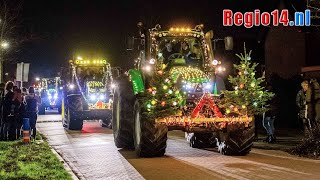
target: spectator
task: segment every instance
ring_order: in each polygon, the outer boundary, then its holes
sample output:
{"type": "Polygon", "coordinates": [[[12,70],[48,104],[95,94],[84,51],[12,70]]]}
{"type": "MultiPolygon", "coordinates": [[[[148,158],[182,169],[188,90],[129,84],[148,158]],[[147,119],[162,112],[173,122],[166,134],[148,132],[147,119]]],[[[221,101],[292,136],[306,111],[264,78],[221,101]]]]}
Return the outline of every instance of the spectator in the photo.
{"type": "Polygon", "coordinates": [[[10,120],[11,120],[13,115],[12,112],[12,104],[14,96],[13,89],[14,85],[13,82],[9,81],[6,83],[5,90],[6,90],[4,99],[3,104],[3,123],[1,129],[2,127],[2,139],[4,140],[8,140],[8,132],[9,130],[11,125],[10,120]]]}
{"type": "Polygon", "coordinates": [[[308,107],[308,113],[310,113],[309,117],[308,117],[311,121],[312,128],[314,128],[318,126],[320,122],[320,89],[318,81],[316,79],[312,79],[310,82],[310,86],[307,92],[306,96],[306,100],[308,107]]]}
{"type": "MultiPolygon", "coordinates": [[[[278,113],[279,100],[277,96],[276,95],[267,103],[270,105],[270,109],[266,112],[263,115],[263,125],[267,132],[267,137],[264,142],[273,143],[277,140],[276,139],[274,132],[275,130],[274,125],[274,121],[279,112],[278,113]]],[[[267,89],[268,89],[269,92],[273,92],[272,86],[270,84],[267,89]]]]}
{"type": "Polygon", "coordinates": [[[16,135],[16,139],[22,136],[21,132],[22,122],[24,116],[25,110],[25,106],[23,100],[22,92],[21,89],[17,89],[15,92],[14,90],[15,96],[13,103],[15,107],[14,109],[15,123],[15,128],[14,130],[16,135]]]}
{"type": "Polygon", "coordinates": [[[299,110],[299,118],[303,123],[303,127],[305,136],[307,136],[311,131],[311,126],[310,121],[309,121],[307,116],[306,101],[306,95],[309,88],[309,84],[308,81],[303,81],[301,84],[302,89],[299,91],[296,97],[296,105],[298,106],[299,110]]]}
{"type": "Polygon", "coordinates": [[[30,129],[31,135],[35,141],[36,135],[36,123],[37,119],[38,105],[42,104],[41,103],[41,101],[40,97],[35,94],[35,91],[33,87],[29,87],[29,93],[26,97],[25,95],[25,102],[24,102],[26,106],[26,117],[29,118],[30,125],[30,129]]]}

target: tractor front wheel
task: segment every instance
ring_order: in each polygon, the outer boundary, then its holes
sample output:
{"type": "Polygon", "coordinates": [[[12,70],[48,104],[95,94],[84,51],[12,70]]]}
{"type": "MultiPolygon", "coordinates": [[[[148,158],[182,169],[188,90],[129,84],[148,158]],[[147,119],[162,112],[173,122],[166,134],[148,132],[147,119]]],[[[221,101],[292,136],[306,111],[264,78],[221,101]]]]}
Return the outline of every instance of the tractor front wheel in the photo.
{"type": "Polygon", "coordinates": [[[114,140],[116,147],[121,148],[133,149],[134,147],[133,136],[133,122],[134,116],[133,118],[134,103],[135,97],[133,92],[132,85],[128,79],[128,77],[122,76],[116,81],[117,85],[115,89],[114,96],[113,96],[112,121],[112,125],[111,125],[113,130],[114,140]]]}
{"type": "Polygon", "coordinates": [[[166,125],[162,124],[155,123],[155,119],[146,119],[146,118],[143,114],[143,110],[138,100],[137,100],[134,107],[135,111],[134,132],[134,138],[135,150],[138,156],[141,157],[159,157],[164,155],[165,154],[167,138],[167,134],[168,130],[166,125]]]}
{"type": "Polygon", "coordinates": [[[83,109],[82,108],[82,104],[81,95],[72,95],[67,97],[67,101],[65,111],[65,127],[70,130],[82,130],[83,125],[83,121],[80,114],[83,109]]]}

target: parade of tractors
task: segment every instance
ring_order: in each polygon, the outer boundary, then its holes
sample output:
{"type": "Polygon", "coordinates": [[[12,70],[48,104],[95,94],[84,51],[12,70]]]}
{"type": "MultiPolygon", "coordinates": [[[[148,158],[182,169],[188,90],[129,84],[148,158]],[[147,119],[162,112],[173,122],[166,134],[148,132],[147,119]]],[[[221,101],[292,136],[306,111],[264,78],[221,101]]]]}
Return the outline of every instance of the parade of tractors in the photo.
{"type": "MultiPolygon", "coordinates": [[[[253,144],[255,134],[254,115],[264,113],[268,108],[268,102],[274,94],[265,90],[261,85],[264,81],[264,77],[256,78],[255,69],[258,65],[251,60],[251,52],[244,47],[244,54],[237,54],[241,63],[233,65],[236,73],[228,79],[233,88],[232,90],[226,90],[223,83],[218,83],[217,73],[225,70],[221,62],[215,59],[216,42],[212,30],[205,33],[203,25],[198,25],[193,28],[181,27],[175,27],[164,30],[159,24],[152,28],[146,28],[142,23],[138,23],[138,35],[126,37],[127,50],[133,58],[134,67],[124,72],[120,68],[111,66],[107,60],[99,58],[75,57],[69,61],[69,66],[62,71],[63,77],[45,78],[41,79],[42,91],[42,104],[39,110],[39,114],[44,114],[47,109],[57,108],[62,115],[63,125],[67,130],[82,130],[84,121],[99,120],[101,126],[111,128],[113,132],[116,148],[134,149],[139,157],[159,157],[164,155],[167,147],[167,137],[168,131],[177,130],[183,131],[188,142],[192,148],[217,148],[220,153],[226,155],[245,155],[249,153],[253,144]]],[[[222,39],[226,51],[233,49],[233,38],[229,36],[222,39]]]]}

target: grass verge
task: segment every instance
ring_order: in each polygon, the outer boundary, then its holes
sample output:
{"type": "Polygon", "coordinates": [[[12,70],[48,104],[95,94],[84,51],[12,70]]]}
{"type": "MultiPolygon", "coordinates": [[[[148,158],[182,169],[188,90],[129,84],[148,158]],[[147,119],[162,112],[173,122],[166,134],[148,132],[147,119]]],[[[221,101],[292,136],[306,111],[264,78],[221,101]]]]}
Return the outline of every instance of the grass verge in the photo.
{"type": "Polygon", "coordinates": [[[65,180],[72,179],[71,175],[65,170],[63,164],[59,160],[53,153],[50,148],[47,142],[43,141],[36,141],[26,145],[22,143],[21,139],[16,141],[6,142],[0,141],[0,179],[22,179],[26,180],[49,179],[63,179],[65,180]]]}

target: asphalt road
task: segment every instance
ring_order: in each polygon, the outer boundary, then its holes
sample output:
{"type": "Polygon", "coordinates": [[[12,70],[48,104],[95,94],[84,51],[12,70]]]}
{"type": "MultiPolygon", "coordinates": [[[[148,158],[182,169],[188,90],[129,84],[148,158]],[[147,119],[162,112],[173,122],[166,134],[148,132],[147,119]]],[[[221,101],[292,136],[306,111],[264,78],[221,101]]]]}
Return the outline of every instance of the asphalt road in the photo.
{"type": "Polygon", "coordinates": [[[190,147],[183,138],[184,134],[178,131],[170,132],[166,154],[164,157],[156,158],[138,158],[133,151],[119,149],[114,146],[112,130],[100,127],[99,122],[85,122],[84,127],[82,131],[68,131],[64,130],[60,121],[60,116],[56,115],[46,115],[44,116],[39,116],[38,130],[47,137],[50,144],[63,158],[70,166],[74,173],[81,179],[176,179],[202,179],[291,179],[320,179],[320,161],[313,160],[292,156],[284,152],[280,151],[253,149],[249,155],[245,156],[224,156],[217,153],[215,149],[194,149],[190,147]]]}

